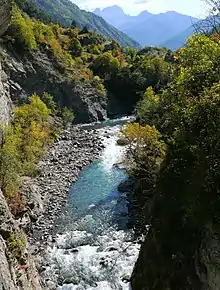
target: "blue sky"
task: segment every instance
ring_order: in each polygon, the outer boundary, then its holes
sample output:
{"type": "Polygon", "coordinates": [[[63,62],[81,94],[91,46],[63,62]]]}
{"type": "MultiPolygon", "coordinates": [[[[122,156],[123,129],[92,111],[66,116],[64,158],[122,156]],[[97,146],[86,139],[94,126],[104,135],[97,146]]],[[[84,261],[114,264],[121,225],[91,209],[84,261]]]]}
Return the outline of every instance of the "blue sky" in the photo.
{"type": "Polygon", "coordinates": [[[176,11],[185,14],[198,17],[204,17],[207,11],[207,7],[204,0],[71,0],[75,3],[82,8],[90,11],[96,8],[103,8],[108,6],[117,5],[121,6],[126,13],[132,15],[136,15],[142,11],[147,10],[152,13],[157,13],[169,11],[176,11]]]}

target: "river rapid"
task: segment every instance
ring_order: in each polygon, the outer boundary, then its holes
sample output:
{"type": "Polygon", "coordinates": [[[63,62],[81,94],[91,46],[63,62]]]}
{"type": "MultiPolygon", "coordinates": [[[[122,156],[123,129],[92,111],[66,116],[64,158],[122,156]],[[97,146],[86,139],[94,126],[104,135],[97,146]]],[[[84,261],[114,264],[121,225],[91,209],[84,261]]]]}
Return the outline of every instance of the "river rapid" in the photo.
{"type": "Polygon", "coordinates": [[[70,187],[67,205],[57,221],[57,231],[53,246],[48,246],[46,254],[47,265],[44,276],[47,277],[48,289],[51,282],[57,285],[56,289],[63,290],[90,290],[94,289],[101,290],[123,290],[131,289],[129,281],[135,263],[137,259],[140,247],[140,243],[136,239],[133,230],[127,226],[128,220],[127,197],[127,193],[119,193],[117,189],[119,184],[128,178],[126,171],[114,165],[122,162],[125,158],[125,147],[118,146],[116,142],[117,135],[121,128],[130,119],[124,119],[109,121],[91,126],[84,125],[86,129],[97,129],[104,143],[105,147],[99,159],[82,171],[77,181],[70,187]]]}

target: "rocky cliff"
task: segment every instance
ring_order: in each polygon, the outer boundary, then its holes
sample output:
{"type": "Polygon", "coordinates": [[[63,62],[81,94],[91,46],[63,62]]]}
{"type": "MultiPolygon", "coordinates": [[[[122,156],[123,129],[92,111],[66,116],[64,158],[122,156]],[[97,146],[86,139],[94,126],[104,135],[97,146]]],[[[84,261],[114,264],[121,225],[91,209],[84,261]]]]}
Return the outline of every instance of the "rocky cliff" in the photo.
{"type": "Polygon", "coordinates": [[[0,35],[2,35],[7,29],[10,22],[11,16],[12,2],[9,0],[0,0],[0,35]]]}
{"type": "MultiPolygon", "coordinates": [[[[107,118],[107,98],[101,94],[88,82],[83,82],[77,83],[62,72],[56,66],[46,54],[39,51],[25,54],[26,55],[18,55],[13,49],[13,47],[2,47],[1,53],[4,79],[5,81],[7,78],[7,88],[10,92],[11,98],[14,100],[23,99],[34,93],[42,96],[44,92],[47,92],[54,96],[55,101],[57,102],[58,106],[62,107],[66,106],[73,109],[75,116],[75,121],[78,123],[86,123],[104,120],[107,118]]],[[[6,102],[5,97],[2,102],[6,102]]]]}
{"type": "Polygon", "coordinates": [[[18,220],[14,220],[10,211],[7,203],[1,191],[0,192],[0,290],[17,290],[21,289],[28,290],[42,289],[41,284],[32,255],[31,254],[31,249],[23,229],[25,218],[25,216],[18,220]]]}
{"type": "MultiPolygon", "coordinates": [[[[25,233],[25,228],[27,224],[25,221],[26,217],[22,216],[19,220],[15,220],[9,209],[8,204],[0,189],[0,290],[16,290],[23,289],[27,290],[42,289],[41,284],[34,260],[31,253],[31,249],[25,233]]],[[[9,122],[12,106],[11,93],[13,89],[13,81],[11,81],[9,77],[2,68],[3,57],[0,44],[0,122],[9,122]]],[[[11,1],[0,0],[0,35],[5,32],[9,24],[11,15],[11,1]]]]}
{"type": "MultiPolygon", "coordinates": [[[[9,118],[11,106],[11,102],[8,90],[7,83],[7,77],[5,73],[3,71],[1,65],[1,53],[0,56],[0,122],[10,119],[9,118]]],[[[12,9],[11,4],[12,6],[11,1],[5,0],[0,0],[0,36],[6,31],[10,22],[11,16],[11,11],[12,9]]]]}
{"type": "Polygon", "coordinates": [[[9,119],[12,106],[12,102],[10,97],[9,86],[7,76],[3,70],[2,71],[1,61],[1,57],[0,60],[0,122],[7,122],[9,119]]]}
{"type": "MultiPolygon", "coordinates": [[[[166,290],[186,289],[191,290],[220,290],[220,272],[219,268],[220,262],[220,240],[219,231],[211,225],[209,225],[204,232],[200,247],[192,255],[185,266],[180,264],[175,264],[175,274],[166,269],[170,269],[170,263],[169,254],[172,253],[172,245],[166,248],[166,254],[163,247],[168,246],[164,243],[158,242],[155,234],[153,230],[150,231],[142,245],[139,255],[132,277],[132,289],[135,290],[166,290]],[[187,281],[186,285],[184,286],[185,281],[187,281]]],[[[168,241],[168,236],[164,239],[168,241]]]]}

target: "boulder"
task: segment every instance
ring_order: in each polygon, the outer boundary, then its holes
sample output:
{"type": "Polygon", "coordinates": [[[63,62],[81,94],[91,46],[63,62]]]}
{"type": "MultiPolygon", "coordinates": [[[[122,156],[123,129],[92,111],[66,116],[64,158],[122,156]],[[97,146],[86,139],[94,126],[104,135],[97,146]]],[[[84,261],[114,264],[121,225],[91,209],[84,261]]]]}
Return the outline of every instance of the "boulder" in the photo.
{"type": "Polygon", "coordinates": [[[118,189],[118,191],[123,193],[124,192],[129,192],[133,191],[135,183],[133,179],[130,178],[126,180],[119,184],[118,189]]]}
{"type": "Polygon", "coordinates": [[[125,138],[121,137],[123,138],[119,138],[117,141],[117,144],[120,146],[125,146],[129,144],[129,141],[125,138]]]}
{"type": "Polygon", "coordinates": [[[5,49],[2,52],[4,59],[3,64],[4,70],[9,77],[10,75],[9,85],[12,99],[20,98],[24,98],[34,93],[34,92],[40,96],[42,96],[45,91],[51,94],[60,107],[68,107],[73,109],[75,117],[74,123],[87,123],[101,121],[107,119],[107,98],[104,96],[88,82],[84,82],[78,83],[68,78],[68,76],[59,71],[49,57],[40,51],[31,53],[28,58],[16,57],[10,52],[5,49]]]}

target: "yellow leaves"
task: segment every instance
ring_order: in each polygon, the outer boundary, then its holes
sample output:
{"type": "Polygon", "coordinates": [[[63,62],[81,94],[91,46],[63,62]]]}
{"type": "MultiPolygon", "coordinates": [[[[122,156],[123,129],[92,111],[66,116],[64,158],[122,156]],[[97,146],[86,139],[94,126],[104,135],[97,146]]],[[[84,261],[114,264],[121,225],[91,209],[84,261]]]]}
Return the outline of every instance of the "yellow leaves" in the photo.
{"type": "Polygon", "coordinates": [[[122,131],[122,133],[128,141],[130,145],[130,153],[132,154],[133,158],[137,160],[149,158],[155,158],[155,162],[157,162],[156,158],[163,158],[165,155],[166,148],[164,143],[161,139],[161,135],[157,129],[148,125],[144,126],[142,126],[138,123],[131,123],[126,126],[122,131]]]}
{"type": "Polygon", "coordinates": [[[128,124],[125,129],[122,130],[122,132],[130,142],[133,142],[138,143],[142,145],[146,145],[148,143],[152,143],[152,141],[157,140],[160,138],[160,134],[158,130],[154,127],[148,126],[150,125],[142,126],[138,123],[133,123],[129,124],[128,124]]]}
{"type": "Polygon", "coordinates": [[[14,7],[13,12],[11,26],[14,33],[14,37],[21,43],[28,47],[30,49],[37,49],[37,45],[34,34],[33,29],[33,24],[31,20],[27,17],[23,17],[21,14],[20,10],[16,7],[14,7]]]}
{"type": "Polygon", "coordinates": [[[40,98],[35,94],[33,94],[29,99],[29,104],[25,104],[21,106],[14,109],[14,117],[15,123],[16,123],[20,124],[22,128],[30,126],[31,121],[34,120],[41,122],[47,122],[50,118],[51,111],[49,110],[44,102],[42,102],[40,98]]]}
{"type": "Polygon", "coordinates": [[[30,103],[22,105],[23,106],[17,107],[14,111],[14,120],[15,126],[20,127],[20,134],[21,142],[19,150],[21,152],[22,162],[31,162],[36,163],[44,152],[46,146],[50,141],[50,136],[51,130],[49,122],[50,118],[51,110],[47,108],[46,104],[35,94],[29,98],[30,103]]]}
{"type": "Polygon", "coordinates": [[[44,153],[47,146],[52,140],[51,132],[52,133],[50,122],[51,117],[50,114],[51,112],[38,96],[34,94],[29,99],[29,103],[21,106],[14,109],[14,118],[11,126],[1,126],[0,130],[0,187],[8,198],[12,198],[18,192],[20,181],[20,176],[24,174],[27,175],[32,175],[35,171],[37,163],[44,153]]]}
{"type": "Polygon", "coordinates": [[[55,37],[55,36],[53,32],[50,27],[46,25],[39,21],[36,21],[34,24],[34,25],[33,29],[36,40],[39,43],[45,43],[49,44],[55,37]]]}

